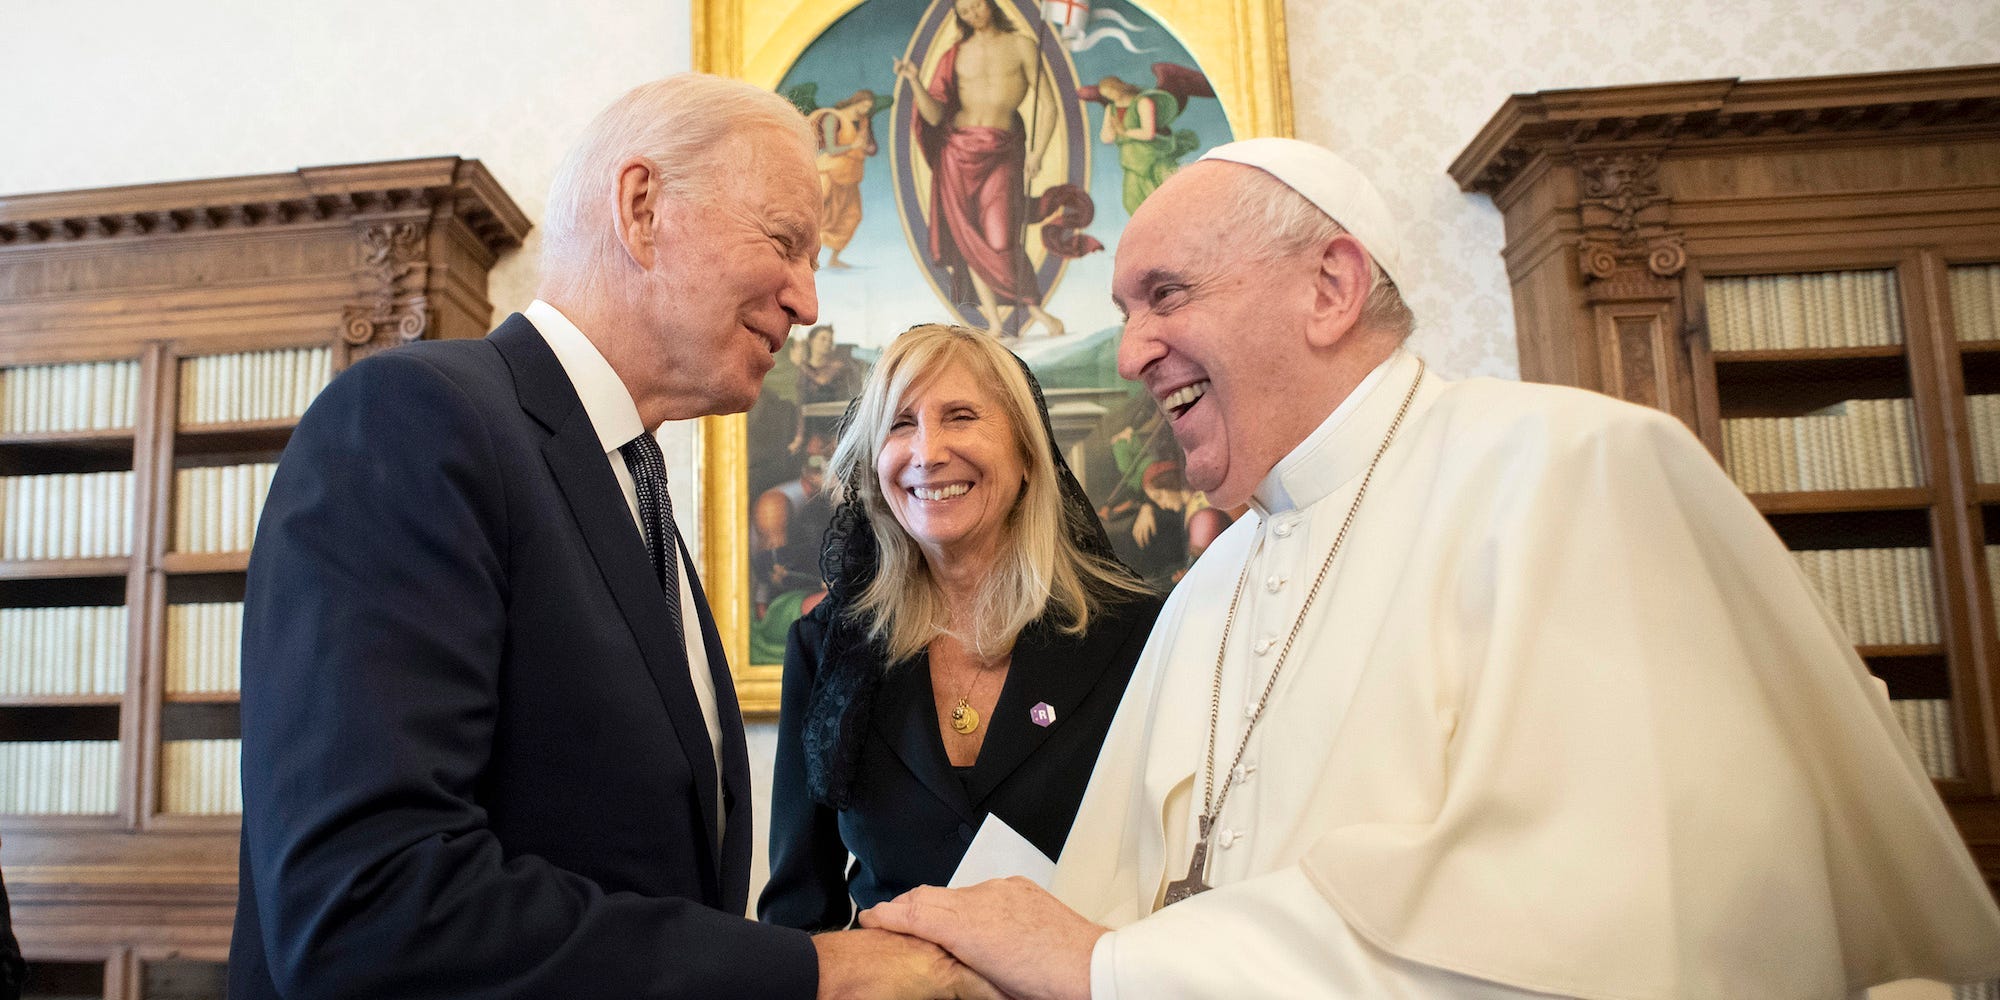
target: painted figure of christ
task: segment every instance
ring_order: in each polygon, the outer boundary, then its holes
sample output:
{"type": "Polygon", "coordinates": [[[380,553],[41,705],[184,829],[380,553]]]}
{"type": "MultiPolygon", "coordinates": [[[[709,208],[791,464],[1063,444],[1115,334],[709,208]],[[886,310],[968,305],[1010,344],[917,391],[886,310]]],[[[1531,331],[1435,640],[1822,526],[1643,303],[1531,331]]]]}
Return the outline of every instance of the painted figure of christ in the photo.
{"type": "Polygon", "coordinates": [[[1056,130],[1058,115],[1054,87],[1041,70],[1035,37],[1017,29],[994,0],[955,0],[954,9],[961,37],[940,61],[927,85],[920,81],[918,67],[907,59],[893,62],[897,77],[910,83],[920,147],[933,172],[929,255],[952,274],[951,296],[956,303],[975,298],[988,331],[1002,332],[1002,304],[1028,311],[1019,331],[1038,321],[1050,336],[1062,334],[1064,325],[1042,308],[1040,289],[1024,246],[1027,196],[1025,181],[1035,176],[1056,130]]]}

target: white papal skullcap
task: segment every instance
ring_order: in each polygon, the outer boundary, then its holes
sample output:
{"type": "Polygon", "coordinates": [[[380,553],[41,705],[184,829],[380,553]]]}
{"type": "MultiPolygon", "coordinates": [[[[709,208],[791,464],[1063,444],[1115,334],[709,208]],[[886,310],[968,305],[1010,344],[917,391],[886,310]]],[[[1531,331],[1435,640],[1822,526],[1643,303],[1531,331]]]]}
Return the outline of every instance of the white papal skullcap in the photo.
{"type": "Polygon", "coordinates": [[[1386,274],[1400,286],[1401,246],[1393,216],[1383,198],[1367,178],[1340,156],[1315,144],[1288,138],[1266,137],[1236,141],[1215,147],[1200,157],[1204,160],[1220,160],[1247,165],[1266,172],[1314,204],[1359,240],[1386,274]]]}

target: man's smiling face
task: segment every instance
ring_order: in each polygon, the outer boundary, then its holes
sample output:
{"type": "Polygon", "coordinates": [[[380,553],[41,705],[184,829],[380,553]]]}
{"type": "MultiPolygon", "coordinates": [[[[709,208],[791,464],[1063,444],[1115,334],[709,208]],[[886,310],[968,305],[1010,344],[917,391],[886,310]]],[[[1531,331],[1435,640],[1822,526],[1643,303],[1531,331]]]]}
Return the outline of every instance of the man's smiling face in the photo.
{"type": "Polygon", "coordinates": [[[1120,376],[1141,383],[1161,407],[1186,457],[1187,485],[1206,492],[1213,504],[1226,508],[1245,502],[1274,465],[1297,443],[1287,429],[1294,421],[1275,418],[1293,404],[1299,369],[1296,362],[1313,297],[1317,261],[1311,254],[1268,261],[1248,251],[1263,244],[1241,220],[1232,218],[1235,172],[1254,168],[1210,161],[1196,163],[1174,176],[1145,201],[1120,239],[1112,295],[1127,319],[1118,354],[1120,376]]]}

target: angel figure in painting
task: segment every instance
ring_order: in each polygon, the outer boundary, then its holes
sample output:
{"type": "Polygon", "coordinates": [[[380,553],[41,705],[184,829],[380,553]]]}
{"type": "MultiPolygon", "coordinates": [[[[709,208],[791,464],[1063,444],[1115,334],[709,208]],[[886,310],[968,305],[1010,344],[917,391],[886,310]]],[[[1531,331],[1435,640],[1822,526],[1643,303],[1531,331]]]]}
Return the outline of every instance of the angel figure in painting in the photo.
{"type": "Polygon", "coordinates": [[[1086,100],[1097,100],[1107,105],[1099,138],[1105,145],[1116,145],[1124,174],[1123,203],[1128,213],[1136,211],[1145,198],[1179,167],[1180,160],[1200,146],[1200,139],[1192,130],[1171,128],[1192,98],[1216,96],[1206,76],[1192,67],[1163,62],[1152,65],[1156,86],[1143,89],[1116,76],[1106,76],[1094,87],[1079,87],[1079,95],[1086,100]]]}
{"type": "MultiPolygon", "coordinates": [[[[1024,243],[1029,222],[1061,220],[1077,227],[1090,221],[1088,194],[1074,188],[1046,192],[1035,207],[1036,219],[1029,219],[1027,185],[1039,172],[1057,129],[1056,91],[1043,66],[1035,36],[1017,28],[995,0],[956,0],[953,8],[960,36],[937,65],[927,85],[919,79],[920,68],[908,58],[893,61],[895,75],[910,85],[919,145],[933,172],[928,250],[931,259],[951,273],[953,302],[975,301],[990,333],[1003,333],[1002,304],[1027,313],[1027,322],[1016,322],[1016,333],[1039,323],[1050,337],[1064,333],[1064,324],[1041,306],[1041,290],[1024,243]],[[1025,122],[1022,106],[1032,98],[1025,122]]],[[[1103,247],[1096,240],[1071,234],[1068,242],[1044,235],[1047,250],[1068,257],[1103,247]]]]}
{"type": "Polygon", "coordinates": [[[851,266],[839,256],[852,239],[862,220],[861,184],[865,174],[865,160],[879,152],[873,129],[873,116],[892,105],[894,99],[877,95],[865,87],[831,107],[817,107],[817,83],[805,83],[786,91],[786,96],[805,114],[818,142],[816,162],[821,194],[820,244],[829,252],[824,266],[840,270],[851,266]]]}

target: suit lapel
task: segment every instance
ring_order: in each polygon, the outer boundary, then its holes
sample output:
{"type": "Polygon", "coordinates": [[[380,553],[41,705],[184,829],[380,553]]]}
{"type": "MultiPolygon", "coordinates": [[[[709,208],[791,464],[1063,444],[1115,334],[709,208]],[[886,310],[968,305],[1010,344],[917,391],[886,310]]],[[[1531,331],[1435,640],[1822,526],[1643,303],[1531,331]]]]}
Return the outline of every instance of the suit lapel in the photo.
{"type": "Polygon", "coordinates": [[[981,818],[967,794],[963,783],[953,771],[942,742],[930,683],[927,656],[921,656],[884,676],[872,723],[915,777],[940,800],[960,815],[963,821],[976,827],[981,818]]]}
{"type": "Polygon", "coordinates": [[[715,690],[721,741],[724,838],[720,853],[720,877],[723,890],[723,908],[728,912],[743,912],[747,907],[753,828],[752,793],[746,741],[739,704],[735,696],[732,675],[721,644],[718,631],[699,576],[684,543],[680,547],[682,569],[692,591],[699,628],[715,690]]]}
{"type": "MultiPolygon", "coordinates": [[[[716,789],[709,776],[715,773],[715,758],[692,682],[685,647],[677,643],[668,628],[664,596],[646,553],[645,546],[595,431],[558,360],[531,323],[517,313],[489,335],[509,363],[524,410],[553,432],[541,451],[612,596],[637,643],[695,781],[704,830],[714,831],[717,821],[716,789]]],[[[712,899],[721,900],[716,851],[711,834],[703,868],[705,890],[712,899]]],[[[703,604],[697,600],[705,638],[714,631],[703,604]]],[[[712,663],[722,662],[719,652],[711,652],[712,663]]]]}
{"type": "Polygon", "coordinates": [[[982,807],[984,800],[1055,732],[1074,721],[1075,711],[1112,666],[1113,655],[1130,629],[1130,619],[1114,618],[1109,610],[1095,621],[1086,635],[1072,637],[1040,621],[1025,628],[1017,640],[1008,676],[989,722],[989,729],[967,788],[973,805],[982,807]],[[1035,705],[1045,703],[1054,710],[1054,721],[1048,726],[1035,725],[1030,714],[1035,705]]]}

